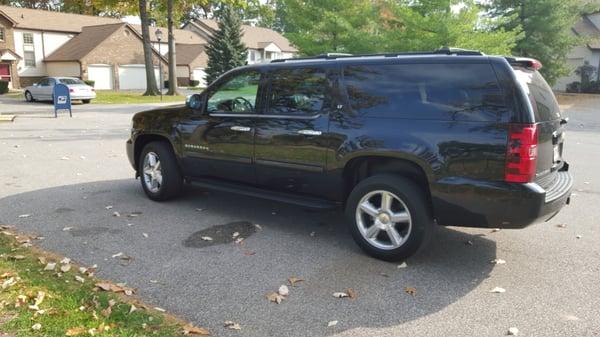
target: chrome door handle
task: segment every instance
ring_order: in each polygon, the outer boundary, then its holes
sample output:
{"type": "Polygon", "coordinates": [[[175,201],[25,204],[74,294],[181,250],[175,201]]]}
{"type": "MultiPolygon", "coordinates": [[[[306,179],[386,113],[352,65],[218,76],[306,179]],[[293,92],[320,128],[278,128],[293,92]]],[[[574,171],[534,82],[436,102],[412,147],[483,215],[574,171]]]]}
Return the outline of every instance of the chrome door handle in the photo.
{"type": "Polygon", "coordinates": [[[298,133],[299,134],[310,136],[317,136],[322,135],[322,132],[317,130],[312,130],[307,129],[303,130],[299,130],[298,133]]]}
{"type": "Polygon", "coordinates": [[[251,131],[251,129],[250,127],[240,126],[233,126],[229,128],[232,129],[230,130],[241,132],[247,132],[251,131]]]}

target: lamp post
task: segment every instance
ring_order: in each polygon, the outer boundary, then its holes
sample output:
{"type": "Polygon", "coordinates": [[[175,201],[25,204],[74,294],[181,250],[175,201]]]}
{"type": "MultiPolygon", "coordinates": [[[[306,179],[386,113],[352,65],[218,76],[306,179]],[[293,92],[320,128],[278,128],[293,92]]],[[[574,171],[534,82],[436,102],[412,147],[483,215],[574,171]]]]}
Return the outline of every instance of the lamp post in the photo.
{"type": "Polygon", "coordinates": [[[159,61],[159,83],[160,99],[162,103],[163,98],[163,94],[162,90],[163,82],[162,63],[161,60],[162,56],[161,49],[162,31],[158,28],[155,32],[156,37],[158,41],[159,61]]]}

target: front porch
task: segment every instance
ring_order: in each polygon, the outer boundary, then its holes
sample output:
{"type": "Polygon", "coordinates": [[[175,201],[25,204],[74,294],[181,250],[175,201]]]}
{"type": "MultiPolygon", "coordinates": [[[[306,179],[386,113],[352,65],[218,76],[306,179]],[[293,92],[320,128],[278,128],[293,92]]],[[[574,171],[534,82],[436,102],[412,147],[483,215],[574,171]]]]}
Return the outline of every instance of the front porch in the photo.
{"type": "Polygon", "coordinates": [[[9,88],[20,88],[20,83],[18,74],[17,69],[17,65],[18,61],[21,57],[9,49],[0,50],[0,81],[9,81],[9,88]]]}

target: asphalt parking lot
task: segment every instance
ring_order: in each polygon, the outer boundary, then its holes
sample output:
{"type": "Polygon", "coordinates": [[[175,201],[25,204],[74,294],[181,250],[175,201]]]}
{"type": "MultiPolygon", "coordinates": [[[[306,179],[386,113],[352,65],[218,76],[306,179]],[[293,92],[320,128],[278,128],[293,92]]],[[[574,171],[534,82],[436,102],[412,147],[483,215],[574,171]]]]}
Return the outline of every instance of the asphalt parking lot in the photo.
{"type": "MultiPolygon", "coordinates": [[[[288,205],[229,194],[190,189],[176,202],[152,203],[144,195],[124,154],[131,114],[147,107],[139,106],[78,106],[73,117],[50,118],[51,106],[32,105],[31,114],[20,114],[14,122],[0,125],[0,223],[14,225],[20,230],[45,236],[40,246],[73,259],[84,265],[99,265],[99,276],[136,287],[140,298],[208,329],[216,336],[505,336],[510,327],[518,327],[520,336],[600,336],[600,232],[599,228],[600,179],[600,98],[570,98],[564,102],[565,115],[570,117],[565,153],[576,179],[573,203],[549,222],[518,230],[492,231],[488,229],[438,228],[429,250],[407,261],[406,268],[366,257],[353,242],[338,211],[318,212],[288,205]],[[226,239],[207,246],[200,238],[206,230],[215,234],[215,225],[225,233],[240,231],[245,237],[240,245],[226,239]],[[280,304],[270,303],[265,296],[294,276],[306,280],[290,288],[290,296],[280,304]],[[331,294],[352,287],[357,293],[356,299],[336,299],[331,294]],[[241,324],[241,331],[222,328],[227,319],[241,324]],[[505,293],[490,293],[495,286],[506,289],[505,293]],[[404,292],[407,287],[416,289],[415,297],[404,292]],[[505,264],[489,263],[496,258],[506,260],[505,264]],[[132,259],[112,258],[119,253],[132,259]],[[328,328],[328,322],[336,320],[338,324],[328,328]]],[[[0,113],[29,107],[0,102],[0,113]]]]}

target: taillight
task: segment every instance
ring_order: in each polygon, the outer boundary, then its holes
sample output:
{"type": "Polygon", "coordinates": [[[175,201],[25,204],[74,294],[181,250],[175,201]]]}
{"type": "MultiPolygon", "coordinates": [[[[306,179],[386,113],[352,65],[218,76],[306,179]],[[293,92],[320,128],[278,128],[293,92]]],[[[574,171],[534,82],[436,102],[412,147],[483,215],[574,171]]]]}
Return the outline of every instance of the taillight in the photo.
{"type": "Polygon", "coordinates": [[[72,89],[71,87],[69,90],[70,93],[73,93],[74,91],[73,87],[72,89]]]}
{"type": "Polygon", "coordinates": [[[538,132],[536,124],[509,124],[505,172],[505,181],[509,182],[524,183],[531,182],[535,179],[537,158],[538,132]]]}
{"type": "Polygon", "coordinates": [[[95,92],[95,88],[93,88],[89,89],[93,92],[95,92]]]}

